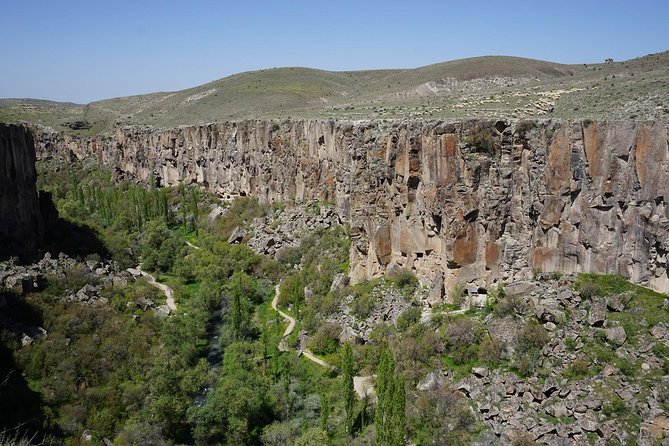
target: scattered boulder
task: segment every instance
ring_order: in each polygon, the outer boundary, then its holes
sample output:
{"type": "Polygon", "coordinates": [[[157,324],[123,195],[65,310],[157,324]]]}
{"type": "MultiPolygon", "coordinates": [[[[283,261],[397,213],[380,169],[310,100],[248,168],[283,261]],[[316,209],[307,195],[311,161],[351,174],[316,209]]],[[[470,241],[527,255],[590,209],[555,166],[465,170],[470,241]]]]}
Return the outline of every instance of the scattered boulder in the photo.
{"type": "Polygon", "coordinates": [[[599,327],[603,326],[607,316],[607,304],[602,300],[597,300],[592,302],[588,315],[588,323],[592,326],[599,327]]]}
{"type": "Polygon", "coordinates": [[[619,327],[608,328],[604,330],[607,341],[616,345],[620,345],[624,344],[627,338],[627,335],[623,327],[617,326],[619,327]]]}
{"type": "Polygon", "coordinates": [[[228,243],[233,244],[237,244],[242,242],[246,234],[244,230],[242,230],[238,225],[232,232],[229,238],[228,239],[228,243]]]}

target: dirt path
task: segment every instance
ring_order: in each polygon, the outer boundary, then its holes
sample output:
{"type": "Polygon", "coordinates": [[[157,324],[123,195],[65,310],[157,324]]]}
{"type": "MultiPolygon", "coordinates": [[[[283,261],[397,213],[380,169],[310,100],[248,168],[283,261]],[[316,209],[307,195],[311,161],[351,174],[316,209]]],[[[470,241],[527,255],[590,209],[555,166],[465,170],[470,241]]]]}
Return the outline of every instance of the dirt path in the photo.
{"type": "Polygon", "coordinates": [[[185,241],[185,244],[190,247],[197,250],[201,250],[201,248],[200,247],[193,244],[187,241],[185,241]]]}
{"type": "Polygon", "coordinates": [[[290,335],[294,329],[296,322],[295,318],[292,317],[277,308],[279,296],[279,290],[280,284],[277,284],[275,288],[275,295],[273,299],[271,304],[272,308],[280,314],[283,318],[289,322],[289,324],[285,331],[283,335],[284,338],[290,335]]]}
{"type": "Polygon", "coordinates": [[[133,271],[137,272],[146,278],[148,283],[152,286],[160,290],[165,294],[167,307],[172,311],[175,311],[177,308],[174,298],[174,291],[168,286],[164,284],[157,282],[154,276],[142,270],[139,264],[136,269],[129,268],[128,271],[133,275],[133,271]]]}
{"type": "Polygon", "coordinates": [[[303,356],[312,361],[322,366],[332,369],[335,367],[328,363],[312,354],[309,350],[302,350],[301,352],[303,356]]]}
{"type": "Polygon", "coordinates": [[[425,308],[422,312],[420,322],[424,324],[430,322],[433,317],[438,316],[442,316],[457,315],[464,314],[469,310],[463,309],[457,310],[445,311],[431,312],[431,309],[425,308]]]}
{"type": "MultiPolygon", "coordinates": [[[[280,284],[277,284],[275,288],[275,295],[271,303],[272,308],[276,311],[289,323],[283,335],[278,347],[280,351],[286,352],[290,349],[286,345],[285,341],[287,336],[291,334],[295,328],[296,320],[292,317],[280,310],[278,307],[279,290],[280,284]]],[[[374,395],[374,387],[372,382],[373,376],[354,376],[354,391],[362,398],[374,395]]],[[[307,349],[299,351],[299,354],[311,361],[322,366],[330,369],[334,369],[334,366],[319,358],[309,351],[307,349]]]]}

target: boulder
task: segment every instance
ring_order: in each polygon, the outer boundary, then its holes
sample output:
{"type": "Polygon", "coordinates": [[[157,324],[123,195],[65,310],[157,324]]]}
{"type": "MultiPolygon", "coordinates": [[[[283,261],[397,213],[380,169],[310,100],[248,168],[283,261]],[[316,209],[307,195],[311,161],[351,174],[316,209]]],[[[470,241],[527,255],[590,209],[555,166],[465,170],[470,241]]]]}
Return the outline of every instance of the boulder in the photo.
{"type": "Polygon", "coordinates": [[[592,302],[588,315],[588,323],[592,326],[599,327],[603,326],[606,319],[608,313],[607,308],[606,302],[602,300],[597,300],[592,302]]]}
{"type": "Polygon", "coordinates": [[[623,327],[619,326],[618,327],[608,328],[604,330],[607,341],[611,343],[616,345],[620,345],[624,344],[627,338],[627,335],[623,327]]]}
{"type": "Polygon", "coordinates": [[[237,226],[232,232],[229,238],[228,239],[228,243],[233,244],[237,244],[242,242],[246,234],[244,230],[237,226]]]}

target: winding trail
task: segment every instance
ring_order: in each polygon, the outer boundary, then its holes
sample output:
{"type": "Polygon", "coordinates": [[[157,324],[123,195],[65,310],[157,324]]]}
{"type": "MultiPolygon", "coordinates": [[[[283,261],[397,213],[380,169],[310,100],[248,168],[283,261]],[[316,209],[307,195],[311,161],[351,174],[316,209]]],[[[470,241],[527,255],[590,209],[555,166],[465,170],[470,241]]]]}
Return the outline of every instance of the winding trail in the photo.
{"type": "MultiPolygon", "coordinates": [[[[275,285],[275,295],[271,303],[273,309],[289,323],[283,335],[278,347],[280,351],[285,352],[290,350],[286,345],[286,339],[293,331],[295,327],[296,321],[294,317],[290,316],[278,308],[278,301],[280,284],[275,285]]],[[[375,393],[373,383],[374,376],[353,376],[354,385],[354,389],[360,398],[373,397],[375,393]]],[[[309,351],[310,350],[298,350],[298,354],[315,363],[330,369],[334,369],[334,366],[319,358],[309,351]]]]}
{"type": "Polygon", "coordinates": [[[201,250],[201,247],[195,245],[189,242],[190,241],[185,241],[185,244],[190,247],[197,250],[201,250]]]}
{"type": "MultiPolygon", "coordinates": [[[[296,322],[295,318],[292,317],[280,310],[277,306],[278,305],[279,293],[280,284],[275,285],[275,295],[271,303],[272,308],[280,314],[283,318],[289,322],[289,324],[284,333],[282,339],[290,335],[294,329],[296,322]]],[[[280,351],[286,351],[285,349],[280,351]]],[[[280,347],[281,350],[281,344],[280,347]]]]}
{"type": "Polygon", "coordinates": [[[139,264],[136,269],[128,268],[128,271],[135,276],[137,272],[147,279],[147,282],[152,286],[160,290],[165,294],[167,307],[172,311],[176,311],[177,307],[174,298],[174,291],[168,286],[164,284],[157,282],[154,276],[142,270],[139,264]]]}

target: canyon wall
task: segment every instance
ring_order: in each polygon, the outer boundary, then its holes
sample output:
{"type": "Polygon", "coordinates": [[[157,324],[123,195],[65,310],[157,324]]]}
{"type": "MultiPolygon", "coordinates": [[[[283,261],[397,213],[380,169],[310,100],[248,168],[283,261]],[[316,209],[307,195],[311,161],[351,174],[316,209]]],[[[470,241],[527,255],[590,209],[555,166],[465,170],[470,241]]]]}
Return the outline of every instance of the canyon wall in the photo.
{"type": "Polygon", "coordinates": [[[36,128],[39,156],[93,159],[113,167],[119,174],[164,185],[195,182],[220,195],[257,195],[261,201],[333,201],[343,222],[350,224],[352,241],[350,274],[353,281],[361,281],[402,266],[414,269],[422,282],[432,287],[432,298],[438,302],[456,282],[486,287],[493,283],[530,277],[534,270],[620,274],[631,280],[668,293],[667,254],[669,247],[669,209],[664,200],[669,193],[668,123],[523,121],[517,122],[350,122],[312,121],[279,123],[250,121],[164,130],[119,129],[112,137],[81,141],[36,128]]]}
{"type": "Polygon", "coordinates": [[[45,229],[40,206],[40,199],[36,188],[35,151],[32,133],[22,126],[0,124],[0,257],[6,257],[12,255],[31,255],[43,239],[45,229]]]}

